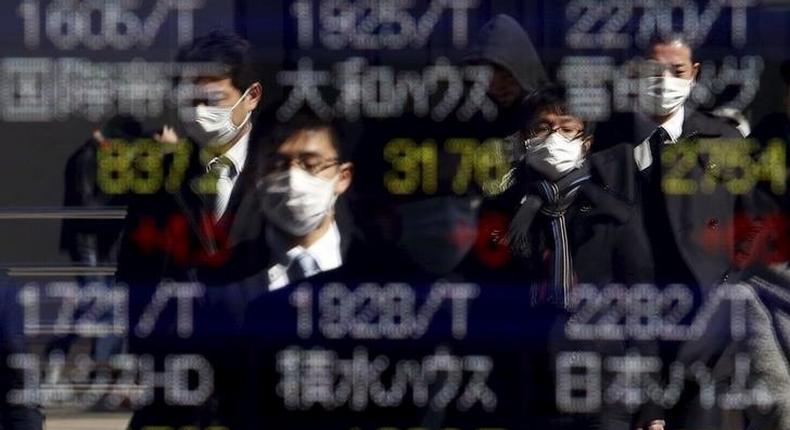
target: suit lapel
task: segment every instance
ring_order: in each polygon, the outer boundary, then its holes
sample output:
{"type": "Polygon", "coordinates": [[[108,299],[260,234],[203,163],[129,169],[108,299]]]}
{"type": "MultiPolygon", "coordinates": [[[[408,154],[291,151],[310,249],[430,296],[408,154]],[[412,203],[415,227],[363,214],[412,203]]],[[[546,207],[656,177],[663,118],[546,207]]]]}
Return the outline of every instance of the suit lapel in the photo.
{"type": "Polygon", "coordinates": [[[197,145],[193,145],[192,157],[190,167],[182,185],[177,193],[174,194],[174,199],[186,217],[191,230],[197,239],[202,249],[207,253],[211,253],[215,252],[217,247],[213,232],[210,226],[211,216],[206,207],[204,200],[195,189],[197,182],[205,175],[206,170],[200,159],[199,153],[200,149],[197,145]]]}
{"type": "MultiPolygon", "coordinates": [[[[206,208],[202,198],[189,187],[186,187],[178,192],[174,197],[177,203],[186,217],[190,228],[200,244],[204,251],[211,254],[217,250],[216,241],[212,230],[210,224],[211,217],[206,208]]],[[[189,178],[190,183],[193,178],[189,178]]]]}
{"type": "Polygon", "coordinates": [[[629,203],[633,203],[637,201],[637,184],[634,179],[638,173],[636,170],[636,164],[634,160],[633,147],[629,145],[619,145],[600,152],[591,154],[588,158],[593,175],[600,184],[603,190],[613,194],[629,203]]]}
{"type": "Polygon", "coordinates": [[[223,232],[227,232],[226,245],[232,247],[246,240],[252,239],[258,235],[257,227],[260,223],[260,205],[256,188],[257,170],[258,165],[255,151],[251,144],[245,165],[236,181],[232,190],[227,209],[217,224],[223,232]]]}
{"type": "Polygon", "coordinates": [[[227,233],[227,246],[234,246],[248,238],[246,233],[251,222],[255,222],[260,210],[256,193],[254,187],[251,187],[249,182],[240,177],[233,189],[227,209],[217,224],[222,230],[227,233]]]}
{"type": "MultiPolygon", "coordinates": [[[[716,194],[704,194],[698,191],[691,195],[664,194],[668,218],[678,250],[686,263],[699,282],[703,282],[705,277],[699,270],[699,264],[693,264],[693,259],[687,244],[695,240],[695,234],[700,234],[695,230],[695,218],[698,211],[693,208],[701,208],[712,205],[716,194]]],[[[720,136],[706,134],[701,131],[697,123],[696,114],[687,108],[681,135],[677,144],[691,144],[694,140],[702,138],[716,138],[720,136]]],[[[685,176],[699,186],[705,173],[708,160],[706,155],[697,153],[696,158],[697,162],[692,170],[685,176]]]]}

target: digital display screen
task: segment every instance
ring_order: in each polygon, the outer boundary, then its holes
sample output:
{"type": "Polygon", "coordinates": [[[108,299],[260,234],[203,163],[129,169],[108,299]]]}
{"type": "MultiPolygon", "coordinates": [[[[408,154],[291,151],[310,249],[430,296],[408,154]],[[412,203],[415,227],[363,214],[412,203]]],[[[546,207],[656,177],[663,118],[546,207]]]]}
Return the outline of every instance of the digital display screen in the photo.
{"type": "Polygon", "coordinates": [[[3,141],[0,204],[0,430],[74,429],[187,430],[291,429],[295,430],[790,429],[790,205],[788,149],[790,123],[790,1],[770,0],[5,0],[0,7],[0,133],[3,141]]]}

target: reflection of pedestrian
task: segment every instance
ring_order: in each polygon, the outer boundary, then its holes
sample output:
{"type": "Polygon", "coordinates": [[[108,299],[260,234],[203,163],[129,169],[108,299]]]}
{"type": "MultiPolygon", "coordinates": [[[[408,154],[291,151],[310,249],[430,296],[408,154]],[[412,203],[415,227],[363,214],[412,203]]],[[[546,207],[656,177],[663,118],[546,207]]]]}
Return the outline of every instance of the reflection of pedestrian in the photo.
{"type": "MultiPolygon", "coordinates": [[[[117,139],[129,142],[142,136],[141,124],[130,116],[116,116],[108,121],[101,129],[96,131],[91,138],[71,155],[67,162],[65,174],[64,207],[100,208],[124,206],[127,200],[124,194],[107,194],[97,181],[98,151],[111,140],[117,139]]],[[[62,225],[60,244],[61,250],[68,252],[72,262],[83,265],[95,266],[115,263],[118,242],[123,225],[122,220],[83,220],[65,219],[62,225]]]]}
{"type": "Polygon", "coordinates": [[[14,405],[10,403],[8,395],[10,390],[17,389],[37,389],[37,387],[26,387],[22,372],[9,367],[9,359],[12,354],[21,354],[26,352],[23,324],[23,314],[17,300],[19,290],[7,278],[0,278],[0,430],[41,430],[43,423],[43,417],[36,407],[14,405]]]}
{"type": "MultiPolygon", "coordinates": [[[[123,115],[112,117],[101,129],[95,131],[89,140],[78,148],[69,158],[66,165],[64,182],[65,186],[63,203],[66,208],[84,208],[101,209],[126,206],[127,201],[126,194],[111,194],[104,191],[98,180],[98,152],[112,140],[120,140],[126,143],[142,137],[142,126],[134,117],[123,115]]],[[[67,252],[72,263],[85,267],[111,266],[115,264],[123,224],[123,220],[65,219],[62,224],[60,242],[61,250],[67,252]]],[[[120,351],[123,342],[119,336],[109,335],[95,340],[93,348],[94,359],[100,362],[107,362],[112,354],[120,351]]],[[[48,346],[47,353],[58,350],[66,353],[77,338],[75,334],[56,339],[48,346]]],[[[79,285],[84,286],[90,284],[107,285],[113,280],[109,277],[98,275],[78,276],[79,285]]],[[[108,314],[92,316],[95,321],[102,322],[111,316],[108,314]]],[[[86,309],[79,309],[78,315],[84,313],[86,309]]],[[[53,377],[57,380],[57,375],[53,372],[53,377]]]]}
{"type": "Polygon", "coordinates": [[[522,274],[529,273],[532,280],[545,281],[533,293],[535,304],[548,303],[568,309],[568,290],[573,282],[589,282],[599,284],[618,282],[630,284],[652,280],[652,269],[646,258],[649,251],[635,207],[605,191],[600,182],[601,172],[617,168],[616,164],[610,164],[614,158],[625,164],[630,147],[620,146],[602,154],[587,155],[593,145],[591,126],[569,112],[561,90],[549,88],[533,96],[535,117],[524,125],[516,137],[527,153],[514,167],[504,184],[506,188],[498,200],[513,203],[513,215],[507,234],[508,244],[514,257],[513,263],[522,274]],[[550,250],[551,258],[547,258],[545,250],[550,250]]]}
{"type": "Polygon", "coordinates": [[[700,144],[703,140],[718,139],[717,152],[724,155],[731,149],[737,153],[737,140],[743,138],[737,130],[716,117],[690,108],[685,102],[698,75],[699,63],[695,62],[692,50],[684,40],[676,39],[656,39],[645,54],[648,59],[640,64],[639,112],[614,118],[596,130],[596,140],[603,140],[610,144],[625,142],[634,146],[635,175],[608,175],[607,184],[614,192],[621,193],[631,200],[640,202],[654,257],[656,280],[659,285],[682,283],[693,287],[698,298],[719,283],[728,281],[737,270],[736,258],[755,252],[755,241],[740,240],[736,235],[740,222],[764,213],[771,207],[764,195],[752,189],[742,193],[731,192],[724,179],[733,166],[719,166],[700,144]],[[716,178],[708,190],[706,179],[716,178]]]}
{"type": "MultiPolygon", "coordinates": [[[[493,68],[487,91],[488,96],[496,103],[498,110],[497,120],[485,127],[489,137],[504,137],[517,131],[526,114],[524,102],[533,93],[545,85],[548,81],[542,62],[529,36],[517,21],[510,16],[499,14],[489,21],[480,29],[465,59],[468,63],[486,65],[493,68]]],[[[515,158],[521,154],[514,154],[515,158]]]]}
{"type": "Polygon", "coordinates": [[[527,97],[542,86],[546,84],[548,80],[540,58],[528,35],[515,19],[509,16],[500,14],[489,21],[481,28],[465,60],[472,63],[478,63],[488,65],[493,68],[493,74],[489,84],[488,93],[501,109],[510,109],[516,107],[527,97]]]}

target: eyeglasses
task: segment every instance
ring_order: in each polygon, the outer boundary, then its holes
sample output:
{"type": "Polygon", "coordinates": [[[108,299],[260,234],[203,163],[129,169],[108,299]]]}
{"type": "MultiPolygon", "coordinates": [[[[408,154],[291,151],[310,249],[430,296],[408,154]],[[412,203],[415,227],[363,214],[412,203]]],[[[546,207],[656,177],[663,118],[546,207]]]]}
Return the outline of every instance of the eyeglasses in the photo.
{"type": "Polygon", "coordinates": [[[295,157],[291,157],[279,154],[274,154],[267,158],[264,167],[267,173],[274,173],[286,171],[293,165],[295,165],[311,174],[316,175],[329,168],[340,164],[339,158],[335,157],[326,159],[320,156],[312,154],[302,154],[295,157]]]}
{"type": "Polygon", "coordinates": [[[545,138],[554,133],[557,132],[568,140],[573,140],[582,137],[585,130],[574,127],[568,126],[552,127],[542,124],[528,131],[528,138],[545,138]]]}

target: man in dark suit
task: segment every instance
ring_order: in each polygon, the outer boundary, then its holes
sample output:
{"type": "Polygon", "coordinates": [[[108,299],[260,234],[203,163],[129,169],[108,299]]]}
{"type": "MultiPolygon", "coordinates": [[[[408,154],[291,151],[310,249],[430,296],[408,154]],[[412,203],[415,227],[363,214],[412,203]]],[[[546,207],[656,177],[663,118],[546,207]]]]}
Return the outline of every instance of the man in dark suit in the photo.
{"type": "Polygon", "coordinates": [[[242,317],[245,299],[240,291],[226,286],[264,269],[267,259],[259,195],[256,189],[259,155],[251,132],[252,116],[263,96],[263,88],[254,75],[251,47],[248,42],[233,34],[213,32],[181,48],[177,57],[178,63],[211,66],[187,77],[182,74],[179,84],[190,103],[181,103],[179,133],[184,131],[188,141],[180,141],[168,126],[159,138],[162,143],[164,187],[151,194],[133,196],[129,206],[118,264],[117,280],[129,285],[130,325],[129,349],[132,353],[152,355],[159,370],[168,355],[201,354],[213,368],[212,395],[198,404],[172,404],[157,388],[153,401],[136,411],[129,426],[133,429],[151,426],[197,426],[201,428],[216,424],[228,425],[237,392],[233,344],[234,334],[242,317]],[[149,329],[137,330],[146,309],[150,309],[165,282],[189,283],[197,287],[198,296],[192,301],[191,336],[175,335],[184,319],[173,306],[166,306],[149,329]]]}
{"type": "MultiPolygon", "coordinates": [[[[654,408],[645,408],[633,417],[619,405],[606,403],[595,413],[574,415],[563,411],[555,404],[556,381],[552,372],[557,353],[564,351],[594,351],[604,356],[622,354],[626,347],[625,342],[613,341],[587,344],[565,337],[562,329],[568,315],[573,312],[572,292],[581,284],[591,284],[601,287],[614,283],[628,285],[651,282],[653,277],[648,240],[636,206],[619,198],[601,186],[601,176],[612,171],[606,160],[618,160],[622,166],[633,162],[631,146],[620,145],[590,155],[593,124],[586,123],[569,110],[561,89],[549,87],[536,93],[531,99],[533,115],[511,139],[524,148],[524,154],[507,176],[502,193],[489,205],[507,214],[509,221],[507,232],[502,234],[513,258],[502,270],[492,271],[489,279],[503,277],[496,282],[524,285],[530,289],[532,306],[526,313],[532,323],[523,386],[527,387],[524,406],[533,425],[540,428],[592,428],[631,429],[632,420],[658,430],[663,429],[660,412],[654,408]]],[[[642,349],[653,345],[628,345],[642,349]]]]}
{"type": "Polygon", "coordinates": [[[259,270],[265,258],[256,254],[260,247],[256,246],[261,234],[258,194],[254,191],[257,155],[254,141],[250,139],[252,115],[262,98],[263,88],[253,75],[250,43],[234,35],[213,32],[180,49],[177,59],[179,63],[214,64],[225,71],[218,74],[201,75],[180,83],[190,94],[191,105],[180,106],[182,124],[189,141],[185,143],[164,143],[166,187],[151,194],[137,194],[130,204],[126,222],[125,235],[120,252],[117,276],[119,280],[132,284],[154,285],[163,279],[221,285],[245,277],[259,270]]]}
{"type": "Polygon", "coordinates": [[[269,257],[265,270],[257,279],[271,291],[313,276],[340,268],[345,263],[353,234],[353,225],[343,205],[337,205],[339,197],[344,194],[351,184],[354,164],[342,158],[342,143],[337,130],[331,123],[323,121],[311,115],[300,114],[288,122],[274,127],[267,141],[259,186],[261,209],[267,221],[264,231],[267,250],[269,257]]]}
{"type": "Polygon", "coordinates": [[[708,291],[709,287],[728,280],[736,269],[733,264],[736,253],[749,251],[734,244],[734,224],[740,215],[756,210],[758,198],[751,190],[735,193],[726,185],[727,166],[720,166],[714,156],[730,149],[741,136],[737,130],[716,117],[693,109],[685,104],[699,72],[699,63],[693,62],[691,47],[681,39],[655,39],[647,53],[648,60],[641,64],[639,111],[633,114],[614,117],[596,131],[596,140],[611,145],[626,143],[633,145],[634,166],[619,166],[614,158],[604,177],[605,186],[629,201],[640,203],[651,242],[658,284],[683,283],[708,291]],[[713,147],[703,142],[720,138],[713,147]]]}
{"type": "MultiPolygon", "coordinates": [[[[633,147],[633,157],[623,166],[623,158],[606,155],[599,161],[604,187],[626,200],[639,204],[650,245],[650,261],[654,267],[656,285],[661,288],[669,284],[685,284],[693,295],[696,309],[702,306],[704,298],[725,283],[736,281],[744,260],[748,260],[762,232],[758,229],[761,210],[770,209],[770,202],[753,189],[735,189],[730,181],[733,167],[722,162],[722,154],[735,153],[742,138],[737,130],[716,117],[693,109],[686,103],[700,68],[699,63],[694,62],[690,46],[681,39],[655,39],[646,53],[647,60],[640,64],[638,111],[631,115],[618,116],[599,128],[596,139],[610,144],[627,143],[633,147]],[[747,232],[741,230],[743,225],[750,226],[747,232]]],[[[665,370],[672,361],[680,360],[684,365],[700,362],[730,369],[733,363],[726,361],[725,347],[714,341],[718,336],[706,335],[703,341],[663,345],[661,354],[665,370]],[[683,353],[691,349],[697,353],[683,353]]],[[[721,409],[702,407],[697,389],[690,385],[669,415],[668,422],[690,428],[723,428],[721,409]]],[[[706,333],[716,333],[723,328],[710,323],[706,333]]],[[[697,312],[691,312],[682,323],[689,324],[697,312]]]]}

